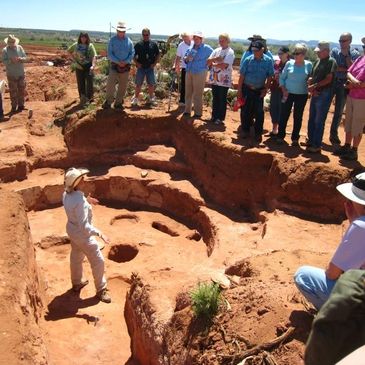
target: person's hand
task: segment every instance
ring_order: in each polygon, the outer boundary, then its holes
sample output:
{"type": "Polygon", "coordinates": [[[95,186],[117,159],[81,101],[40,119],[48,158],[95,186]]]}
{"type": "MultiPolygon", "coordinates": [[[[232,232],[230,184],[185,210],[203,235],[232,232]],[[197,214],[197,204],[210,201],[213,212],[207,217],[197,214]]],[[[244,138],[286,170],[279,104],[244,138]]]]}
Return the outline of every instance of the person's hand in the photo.
{"type": "Polygon", "coordinates": [[[350,200],[346,200],[344,204],[345,212],[348,219],[351,224],[355,219],[356,219],[358,215],[351,201],[350,200]]]}
{"type": "Polygon", "coordinates": [[[223,58],[219,56],[220,57],[216,57],[214,61],[219,64],[220,62],[221,64],[224,60],[224,58],[223,58]]]}
{"type": "Polygon", "coordinates": [[[95,198],[94,198],[89,194],[87,197],[87,199],[88,203],[89,203],[93,205],[97,205],[99,204],[99,200],[95,198]]]}
{"type": "Polygon", "coordinates": [[[110,244],[111,242],[109,238],[105,235],[101,233],[100,236],[100,237],[106,244],[110,244]]]}
{"type": "Polygon", "coordinates": [[[138,69],[142,67],[141,63],[137,62],[136,61],[136,66],[138,69]]]}

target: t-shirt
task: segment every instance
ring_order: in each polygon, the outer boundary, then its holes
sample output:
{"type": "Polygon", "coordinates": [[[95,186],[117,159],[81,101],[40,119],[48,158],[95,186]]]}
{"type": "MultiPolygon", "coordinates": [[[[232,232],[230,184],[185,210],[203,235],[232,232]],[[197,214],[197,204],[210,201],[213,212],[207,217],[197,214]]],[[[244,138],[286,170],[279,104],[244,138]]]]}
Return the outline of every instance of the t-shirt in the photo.
{"type": "Polygon", "coordinates": [[[302,95],[308,93],[307,81],[312,69],[312,64],[310,61],[304,60],[304,64],[302,66],[296,65],[294,60],[289,60],[286,64],[282,73],[280,76],[280,86],[284,86],[288,91],[289,93],[294,94],[302,95]]]}
{"type": "Polygon", "coordinates": [[[183,41],[178,45],[176,55],[177,56],[181,58],[180,60],[180,64],[181,68],[186,68],[186,64],[183,59],[188,49],[193,45],[193,41],[190,42],[190,44],[187,44],[183,41]]]}
{"type": "MultiPolygon", "coordinates": [[[[332,73],[333,74],[336,72],[337,66],[335,59],[329,57],[322,59],[318,59],[314,62],[312,71],[311,76],[313,79],[312,83],[317,83],[325,79],[328,75],[332,73]]],[[[335,78],[333,76],[333,79],[331,83],[326,85],[323,87],[321,87],[322,90],[325,89],[332,87],[335,78]]]]}
{"type": "Polygon", "coordinates": [[[8,77],[24,77],[25,73],[24,68],[24,64],[22,63],[26,61],[26,55],[23,48],[19,45],[18,45],[14,48],[12,48],[8,46],[4,47],[2,53],[2,60],[4,64],[6,67],[6,73],[8,77]],[[14,57],[19,57],[21,58],[21,62],[19,62],[13,63],[11,59],[14,57]]]}
{"type": "Polygon", "coordinates": [[[335,265],[342,270],[345,271],[352,269],[365,269],[365,239],[364,241],[365,233],[365,216],[361,216],[353,221],[346,232],[331,261],[335,265]]]}
{"type": "MultiPolygon", "coordinates": [[[[346,57],[347,56],[351,58],[352,62],[356,60],[360,55],[359,51],[355,49],[351,49],[346,56],[341,51],[341,50],[337,48],[333,48],[331,52],[331,57],[335,59],[338,67],[342,67],[347,68],[346,57]]],[[[339,84],[343,84],[346,81],[347,75],[346,71],[337,71],[336,74],[336,80],[339,84]]]]}
{"type": "Polygon", "coordinates": [[[96,56],[96,51],[94,46],[91,42],[89,45],[75,42],[68,48],[68,52],[72,54],[74,61],[75,68],[82,69],[86,66],[91,66],[93,58],[96,56]]]}
{"type": "Polygon", "coordinates": [[[138,42],[134,47],[135,51],[135,56],[134,56],[137,62],[141,63],[142,67],[144,68],[148,68],[153,64],[154,64],[159,54],[159,51],[157,43],[152,41],[146,41],[146,42],[142,40],[142,41],[138,42]]]}
{"type": "Polygon", "coordinates": [[[209,58],[214,58],[219,57],[223,58],[223,63],[228,65],[227,69],[222,69],[214,66],[214,65],[210,68],[209,77],[209,83],[215,85],[227,87],[231,87],[232,81],[232,72],[233,68],[232,68],[234,60],[234,50],[229,47],[225,49],[218,47],[212,53],[209,58]]]}
{"type": "MultiPolygon", "coordinates": [[[[365,80],[365,56],[360,56],[362,57],[357,58],[355,62],[352,64],[348,70],[348,72],[352,75],[358,80],[364,82],[365,80]]],[[[352,98],[357,99],[365,99],[365,88],[360,88],[358,89],[350,89],[349,94],[352,98]]]]}

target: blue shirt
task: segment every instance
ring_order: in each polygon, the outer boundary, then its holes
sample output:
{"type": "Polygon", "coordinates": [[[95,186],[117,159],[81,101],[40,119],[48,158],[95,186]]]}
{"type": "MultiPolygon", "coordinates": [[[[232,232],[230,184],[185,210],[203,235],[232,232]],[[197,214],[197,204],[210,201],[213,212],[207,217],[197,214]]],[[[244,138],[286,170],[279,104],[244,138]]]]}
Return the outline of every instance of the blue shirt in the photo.
{"type": "Polygon", "coordinates": [[[128,37],[120,38],[116,35],[109,40],[108,47],[107,55],[109,60],[115,63],[119,63],[121,61],[127,63],[131,63],[134,56],[134,49],[132,41],[128,37]]]}
{"type": "MultiPolygon", "coordinates": [[[[342,54],[341,50],[337,48],[333,48],[330,56],[335,59],[338,67],[343,67],[347,68],[346,59],[344,54],[342,54]]],[[[337,71],[335,77],[338,82],[343,83],[346,81],[347,77],[347,72],[345,71],[337,71]]],[[[347,56],[351,57],[352,62],[360,56],[360,54],[356,49],[352,49],[347,56]]]]}
{"type": "Polygon", "coordinates": [[[244,60],[240,69],[240,74],[244,76],[244,84],[251,86],[256,89],[259,89],[263,87],[267,78],[274,75],[274,69],[273,60],[267,55],[263,54],[262,58],[258,59],[255,59],[254,55],[249,56],[244,60]]]}
{"type": "Polygon", "coordinates": [[[189,62],[185,63],[187,64],[186,68],[186,72],[190,72],[194,74],[200,73],[207,70],[207,63],[206,65],[207,60],[213,51],[212,47],[209,47],[211,46],[205,44],[201,44],[196,48],[194,48],[194,45],[189,47],[185,55],[186,56],[192,55],[193,56],[193,60],[189,62]]]}
{"type": "Polygon", "coordinates": [[[289,60],[286,64],[280,76],[279,82],[280,86],[284,86],[288,91],[289,93],[294,94],[308,94],[307,81],[312,69],[312,64],[310,61],[304,60],[304,65],[300,66],[295,64],[295,60],[289,60]]]}
{"type": "MultiPolygon", "coordinates": [[[[247,52],[246,50],[242,56],[240,63],[240,67],[241,67],[244,60],[250,56],[254,54],[253,53],[251,50],[247,50],[247,52]]],[[[263,53],[268,56],[274,61],[273,55],[272,54],[268,49],[267,51],[263,53]]]]}

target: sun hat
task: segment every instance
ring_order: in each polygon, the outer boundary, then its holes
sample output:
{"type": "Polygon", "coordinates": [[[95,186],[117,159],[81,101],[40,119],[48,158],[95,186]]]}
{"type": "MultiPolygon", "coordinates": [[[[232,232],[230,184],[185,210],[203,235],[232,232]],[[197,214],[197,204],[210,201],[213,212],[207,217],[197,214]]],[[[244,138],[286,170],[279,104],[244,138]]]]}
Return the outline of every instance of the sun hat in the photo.
{"type": "Polygon", "coordinates": [[[264,48],[265,46],[263,42],[264,41],[258,40],[251,42],[251,50],[260,50],[264,48]]]}
{"type": "Polygon", "coordinates": [[[193,36],[197,36],[198,37],[203,38],[203,33],[200,31],[195,31],[194,33],[193,31],[193,36]]]}
{"type": "Polygon", "coordinates": [[[4,39],[5,44],[10,45],[15,45],[13,44],[18,45],[19,43],[19,39],[14,36],[15,35],[9,34],[7,38],[4,39]]]}
{"type": "Polygon", "coordinates": [[[125,22],[119,21],[116,27],[114,28],[118,31],[124,32],[130,29],[131,28],[127,29],[126,24],[125,22]]]}
{"type": "Polygon", "coordinates": [[[330,50],[330,43],[326,41],[320,41],[317,46],[314,50],[316,52],[318,52],[324,50],[330,50]]]}
{"type": "Polygon", "coordinates": [[[67,192],[71,192],[80,182],[82,177],[90,172],[88,171],[90,170],[83,168],[77,168],[71,167],[73,168],[68,169],[66,173],[65,174],[64,183],[65,191],[67,192]]]}
{"type": "Polygon", "coordinates": [[[348,199],[362,205],[365,205],[365,173],[361,173],[357,175],[356,175],[352,182],[350,183],[345,183],[337,186],[337,190],[344,196],[348,199]]]}
{"type": "Polygon", "coordinates": [[[250,41],[254,41],[258,40],[265,41],[267,40],[265,39],[260,35],[255,34],[247,39],[250,41]]]}
{"type": "Polygon", "coordinates": [[[286,46],[281,46],[278,51],[278,53],[289,53],[289,48],[286,46]]]}

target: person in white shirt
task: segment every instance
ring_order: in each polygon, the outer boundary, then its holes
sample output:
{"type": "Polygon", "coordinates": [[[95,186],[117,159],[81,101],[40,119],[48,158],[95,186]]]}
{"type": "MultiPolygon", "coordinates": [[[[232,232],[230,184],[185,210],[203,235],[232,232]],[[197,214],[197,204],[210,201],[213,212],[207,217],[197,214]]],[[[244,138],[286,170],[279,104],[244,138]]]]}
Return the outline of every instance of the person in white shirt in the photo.
{"type": "Polygon", "coordinates": [[[219,36],[219,43],[220,47],[216,48],[210,56],[207,61],[208,66],[210,67],[209,82],[212,86],[213,101],[212,106],[212,115],[211,120],[213,123],[218,125],[223,124],[225,119],[227,106],[227,93],[232,84],[232,68],[235,56],[233,49],[229,47],[230,39],[229,34],[224,33],[219,36]]]}
{"type": "Polygon", "coordinates": [[[183,40],[178,46],[176,53],[175,63],[174,65],[176,73],[179,74],[180,72],[180,83],[179,92],[180,94],[179,103],[180,107],[185,105],[185,82],[186,68],[186,64],[183,59],[187,51],[192,44],[192,38],[190,34],[184,32],[180,35],[183,40]]]}
{"type": "Polygon", "coordinates": [[[78,292],[89,283],[88,280],[83,280],[83,270],[82,266],[85,255],[91,265],[96,291],[96,296],[101,302],[110,303],[111,299],[108,293],[106,279],[104,275],[104,258],[101,252],[97,241],[94,236],[98,236],[106,243],[110,243],[109,239],[96,228],[92,224],[92,209],[90,204],[98,204],[98,200],[89,196],[86,199],[82,190],[84,185],[83,178],[89,171],[85,169],[70,168],[66,173],[64,182],[65,190],[63,194],[63,203],[67,218],[66,230],[71,242],[71,247],[70,262],[72,287],[73,291],[78,292]]]}

